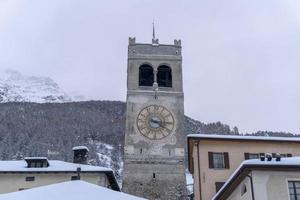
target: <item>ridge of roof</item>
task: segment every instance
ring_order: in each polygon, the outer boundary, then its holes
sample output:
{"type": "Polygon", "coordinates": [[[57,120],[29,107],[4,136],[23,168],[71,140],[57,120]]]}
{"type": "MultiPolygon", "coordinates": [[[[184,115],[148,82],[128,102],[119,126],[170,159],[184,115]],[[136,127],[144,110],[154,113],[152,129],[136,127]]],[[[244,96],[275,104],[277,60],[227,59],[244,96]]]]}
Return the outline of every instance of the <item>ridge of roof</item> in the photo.
{"type": "Polygon", "coordinates": [[[271,141],[287,141],[296,142],[300,142],[300,137],[282,137],[264,136],[258,136],[240,135],[229,135],[211,134],[190,134],[186,136],[188,137],[186,138],[195,138],[195,139],[199,138],[208,139],[215,139],[234,140],[254,140],[271,141]]]}

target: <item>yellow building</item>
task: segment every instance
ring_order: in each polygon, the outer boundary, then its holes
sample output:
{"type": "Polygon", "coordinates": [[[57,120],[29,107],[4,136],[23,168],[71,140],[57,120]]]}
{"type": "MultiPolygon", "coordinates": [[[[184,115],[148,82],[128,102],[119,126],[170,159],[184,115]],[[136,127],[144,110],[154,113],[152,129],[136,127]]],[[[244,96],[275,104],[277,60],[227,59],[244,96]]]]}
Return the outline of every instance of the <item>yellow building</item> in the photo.
{"type": "Polygon", "coordinates": [[[120,191],[120,189],[115,178],[114,174],[112,170],[108,168],[86,165],[87,164],[72,163],[55,160],[49,160],[44,157],[28,157],[23,160],[15,161],[0,161],[0,194],[11,192],[15,192],[21,190],[63,182],[68,181],[77,180],[81,180],[101,186],[110,188],[114,190],[120,191]]]}
{"type": "Polygon", "coordinates": [[[188,158],[189,170],[193,176],[194,180],[194,192],[195,200],[210,200],[223,185],[230,176],[242,162],[247,159],[258,158],[266,153],[271,153],[271,155],[275,155],[275,153],[280,153],[282,157],[300,156],[300,138],[282,137],[242,136],[216,135],[192,134],[188,136],[188,158]]]}

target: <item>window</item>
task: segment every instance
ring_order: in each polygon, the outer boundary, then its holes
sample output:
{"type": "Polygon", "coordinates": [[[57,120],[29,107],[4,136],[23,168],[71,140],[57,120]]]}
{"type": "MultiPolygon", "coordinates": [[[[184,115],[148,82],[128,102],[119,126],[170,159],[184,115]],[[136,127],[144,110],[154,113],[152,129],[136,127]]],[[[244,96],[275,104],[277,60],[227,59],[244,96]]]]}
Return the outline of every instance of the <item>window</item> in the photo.
{"type": "Polygon", "coordinates": [[[153,68],[149,65],[143,64],[145,65],[141,65],[139,69],[139,86],[153,86],[154,79],[153,68]]]}
{"type": "Polygon", "coordinates": [[[157,76],[157,82],[159,87],[172,87],[172,75],[171,68],[167,66],[163,65],[158,67],[157,76]]]}
{"type": "Polygon", "coordinates": [[[221,189],[225,182],[215,182],[216,192],[216,193],[221,189]]]}
{"type": "Polygon", "coordinates": [[[229,157],[228,152],[208,152],[209,162],[209,168],[218,169],[229,169],[229,157]]]}
{"type": "Polygon", "coordinates": [[[243,196],[246,192],[247,194],[247,188],[246,184],[243,184],[242,188],[241,189],[241,196],[243,196]]]}
{"type": "Polygon", "coordinates": [[[289,191],[290,200],[300,200],[300,181],[288,181],[288,185],[289,191]]]}
{"type": "Polygon", "coordinates": [[[257,153],[244,153],[245,160],[252,159],[259,159],[259,154],[257,153]]]}
{"type": "Polygon", "coordinates": [[[27,177],[26,176],[25,181],[34,181],[35,179],[35,177],[33,176],[29,176],[31,177],[27,177]]]}
{"type": "Polygon", "coordinates": [[[71,181],[78,180],[79,180],[79,177],[77,176],[71,176],[71,181]]]}

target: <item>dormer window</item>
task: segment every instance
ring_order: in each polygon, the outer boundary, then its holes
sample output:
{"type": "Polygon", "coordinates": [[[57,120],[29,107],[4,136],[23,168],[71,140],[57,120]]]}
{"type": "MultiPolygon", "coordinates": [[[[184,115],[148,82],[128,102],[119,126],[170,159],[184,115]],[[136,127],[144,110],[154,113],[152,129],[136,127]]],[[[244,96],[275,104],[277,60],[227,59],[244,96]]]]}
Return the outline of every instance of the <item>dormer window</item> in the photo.
{"type": "Polygon", "coordinates": [[[139,86],[153,86],[154,78],[153,68],[150,65],[144,64],[139,67],[139,86]]]}
{"type": "Polygon", "coordinates": [[[165,65],[162,65],[158,67],[157,74],[157,79],[158,87],[172,87],[172,71],[170,67],[165,65]]]}
{"type": "Polygon", "coordinates": [[[27,163],[27,167],[30,168],[45,168],[49,166],[49,163],[47,158],[45,157],[26,157],[25,160],[27,163]]]}

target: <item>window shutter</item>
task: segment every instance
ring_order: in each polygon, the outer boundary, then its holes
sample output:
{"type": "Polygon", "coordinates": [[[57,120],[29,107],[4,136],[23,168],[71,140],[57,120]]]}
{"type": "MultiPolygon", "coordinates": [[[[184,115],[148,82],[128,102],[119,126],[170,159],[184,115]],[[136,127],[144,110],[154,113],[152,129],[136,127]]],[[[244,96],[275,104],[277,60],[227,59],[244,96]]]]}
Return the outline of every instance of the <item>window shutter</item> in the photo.
{"type": "Polygon", "coordinates": [[[213,152],[208,152],[209,168],[211,168],[209,169],[214,168],[213,161],[213,152]]]}
{"type": "Polygon", "coordinates": [[[228,169],[230,168],[229,161],[229,156],[228,152],[224,152],[224,158],[225,168],[228,169]]]}
{"type": "Polygon", "coordinates": [[[249,153],[244,153],[245,160],[248,160],[249,158],[249,153]]]}
{"type": "Polygon", "coordinates": [[[292,157],[292,154],[288,154],[290,153],[286,154],[288,158],[289,157],[292,157]]]}
{"type": "Polygon", "coordinates": [[[221,189],[225,182],[215,182],[216,192],[216,193],[221,189]]]}

